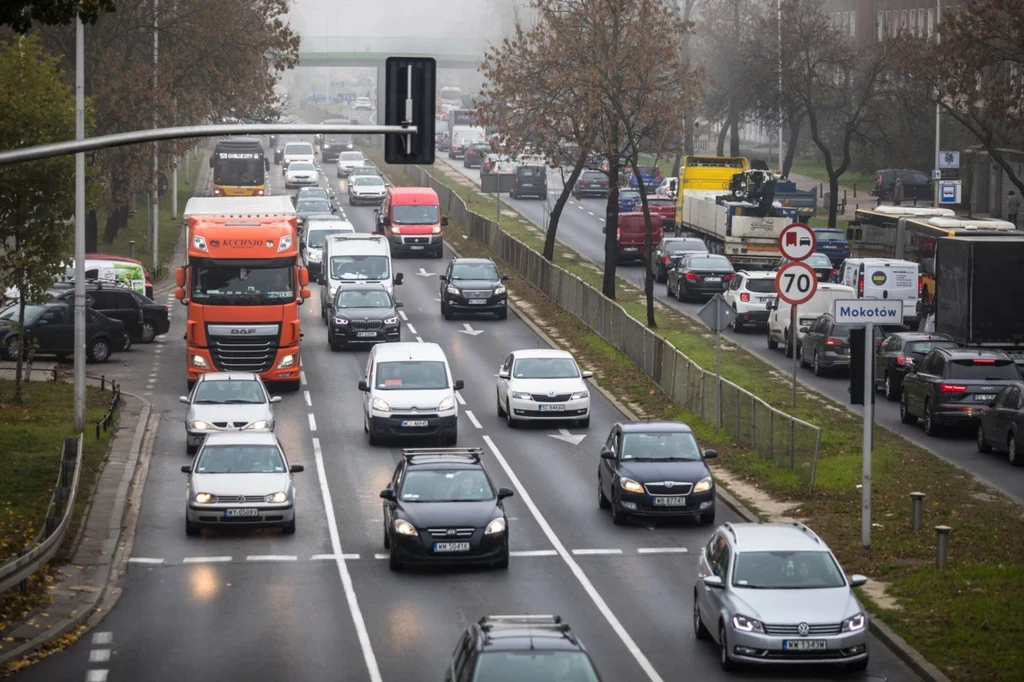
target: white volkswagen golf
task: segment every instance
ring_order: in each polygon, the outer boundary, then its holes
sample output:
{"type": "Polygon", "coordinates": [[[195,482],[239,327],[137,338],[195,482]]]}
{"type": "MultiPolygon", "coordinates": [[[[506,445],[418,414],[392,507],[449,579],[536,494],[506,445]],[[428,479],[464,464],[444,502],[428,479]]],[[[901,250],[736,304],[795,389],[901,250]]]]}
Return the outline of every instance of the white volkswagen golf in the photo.
{"type": "Polygon", "coordinates": [[[530,349],[515,351],[509,354],[503,365],[499,368],[497,386],[497,411],[499,417],[507,419],[508,425],[514,428],[521,420],[570,420],[582,427],[588,427],[590,420],[590,393],[586,380],[592,376],[592,372],[581,370],[572,355],[566,351],[550,349],[530,349]]]}

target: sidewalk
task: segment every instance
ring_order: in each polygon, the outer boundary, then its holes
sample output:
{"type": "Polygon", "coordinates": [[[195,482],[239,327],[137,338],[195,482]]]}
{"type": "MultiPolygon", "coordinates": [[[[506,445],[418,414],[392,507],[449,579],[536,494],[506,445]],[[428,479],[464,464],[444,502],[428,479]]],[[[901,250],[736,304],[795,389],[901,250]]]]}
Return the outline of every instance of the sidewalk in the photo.
{"type": "Polygon", "coordinates": [[[90,495],[77,536],[72,539],[71,562],[52,570],[53,581],[49,586],[52,602],[38,607],[5,633],[0,644],[0,676],[18,669],[65,647],[80,635],[92,615],[97,620],[110,610],[119,593],[114,587],[123,572],[134,534],[142,490],[158,419],[147,401],[125,392],[119,412],[117,429],[111,440],[109,454],[104,462],[94,490],[80,492],[90,495]]]}
{"type": "MultiPolygon", "coordinates": [[[[854,186],[839,184],[840,210],[843,197],[847,200],[845,213],[840,212],[839,217],[849,219],[853,217],[855,210],[861,208],[872,208],[878,205],[878,199],[870,194],[871,187],[857,186],[855,198],[854,186]]],[[[788,175],[790,181],[795,182],[798,189],[805,190],[814,188],[819,190],[819,206],[825,206],[819,209],[818,217],[827,217],[828,213],[823,195],[829,192],[828,182],[822,182],[810,177],[794,173],[788,175]]]]}

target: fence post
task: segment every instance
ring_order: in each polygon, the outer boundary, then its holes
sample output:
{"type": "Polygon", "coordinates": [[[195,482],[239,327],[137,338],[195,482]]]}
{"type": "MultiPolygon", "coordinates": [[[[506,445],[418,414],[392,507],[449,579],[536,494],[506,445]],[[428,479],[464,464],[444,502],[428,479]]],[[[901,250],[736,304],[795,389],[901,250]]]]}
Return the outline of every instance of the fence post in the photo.
{"type": "Polygon", "coordinates": [[[105,375],[101,375],[101,392],[106,390],[106,388],[105,375]]]}
{"type": "Polygon", "coordinates": [[[769,447],[769,452],[770,458],[774,461],[774,416],[775,410],[769,406],[769,430],[770,434],[769,447]]]}
{"type": "Polygon", "coordinates": [[[759,450],[756,435],[756,400],[753,394],[751,394],[751,448],[756,454],[759,450]]]}
{"type": "Polygon", "coordinates": [[[740,429],[741,419],[740,414],[741,410],[739,405],[740,395],[740,389],[738,385],[735,388],[735,398],[734,402],[735,408],[735,419],[736,423],[735,428],[735,437],[734,441],[742,446],[740,434],[740,429]]]}
{"type": "Polygon", "coordinates": [[[790,455],[790,470],[795,471],[795,421],[791,415],[789,418],[789,433],[790,455]]]}
{"type": "Polygon", "coordinates": [[[700,386],[699,398],[700,402],[700,410],[699,414],[702,419],[705,419],[705,385],[706,373],[702,371],[701,375],[700,386]]]}
{"type": "Polygon", "coordinates": [[[812,462],[812,467],[810,485],[810,491],[813,495],[816,475],[816,466],[820,448],[821,434],[820,427],[816,433],[816,438],[814,454],[812,462]]]}

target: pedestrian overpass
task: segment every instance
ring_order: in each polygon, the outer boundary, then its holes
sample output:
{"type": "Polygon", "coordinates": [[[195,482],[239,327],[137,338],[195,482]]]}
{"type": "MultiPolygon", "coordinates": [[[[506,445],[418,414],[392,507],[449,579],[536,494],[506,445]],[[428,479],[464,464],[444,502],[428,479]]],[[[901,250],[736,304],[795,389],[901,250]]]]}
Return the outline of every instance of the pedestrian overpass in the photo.
{"type": "Polygon", "coordinates": [[[310,67],[382,67],[389,56],[428,57],[436,59],[438,69],[463,69],[476,70],[483,58],[487,45],[486,41],[461,39],[410,37],[406,38],[354,37],[302,37],[299,53],[299,66],[310,67]]]}

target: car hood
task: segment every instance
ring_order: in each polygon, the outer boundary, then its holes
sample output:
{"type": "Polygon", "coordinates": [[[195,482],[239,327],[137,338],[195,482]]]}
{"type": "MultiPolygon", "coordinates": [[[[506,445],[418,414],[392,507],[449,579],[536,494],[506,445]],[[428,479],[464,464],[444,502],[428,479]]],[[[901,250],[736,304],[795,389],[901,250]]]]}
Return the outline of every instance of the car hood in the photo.
{"type": "Polygon", "coordinates": [[[336,310],[334,314],[339,317],[352,320],[382,320],[396,317],[397,314],[394,308],[347,308],[336,310]]]}
{"type": "Polygon", "coordinates": [[[840,588],[824,589],[781,589],[775,590],[745,589],[741,587],[732,587],[732,595],[739,603],[736,610],[743,615],[771,624],[788,624],[805,622],[809,624],[837,624],[862,610],[849,588],[845,586],[840,588]]]}
{"type": "Polygon", "coordinates": [[[547,378],[528,379],[516,378],[510,379],[510,389],[517,391],[540,394],[558,393],[569,393],[586,390],[585,381],[580,377],[555,379],[547,378]]]}
{"type": "Polygon", "coordinates": [[[192,476],[192,490],[194,494],[204,492],[219,496],[264,495],[288,490],[289,484],[289,473],[211,474],[197,473],[192,476]]]}
{"type": "Polygon", "coordinates": [[[398,506],[403,516],[418,529],[445,527],[470,527],[479,528],[484,527],[495,516],[496,503],[494,499],[483,501],[416,503],[405,502],[398,506]]]}
{"type": "Polygon", "coordinates": [[[188,422],[197,420],[210,423],[221,422],[244,422],[249,423],[260,420],[269,420],[273,418],[272,412],[267,404],[194,404],[189,407],[187,418],[188,422]]]}
{"type": "Polygon", "coordinates": [[[709,475],[708,469],[703,461],[637,461],[625,460],[620,462],[619,469],[622,474],[641,483],[668,481],[695,483],[709,475]]]}
{"type": "Polygon", "coordinates": [[[374,397],[384,400],[390,407],[392,411],[409,411],[413,410],[423,413],[435,412],[442,400],[452,396],[452,388],[443,389],[405,390],[382,390],[374,392],[374,397]]]}
{"type": "Polygon", "coordinates": [[[490,290],[501,284],[499,282],[484,280],[466,280],[459,279],[450,281],[452,286],[454,286],[460,289],[477,290],[477,289],[484,290],[490,290]]]}

